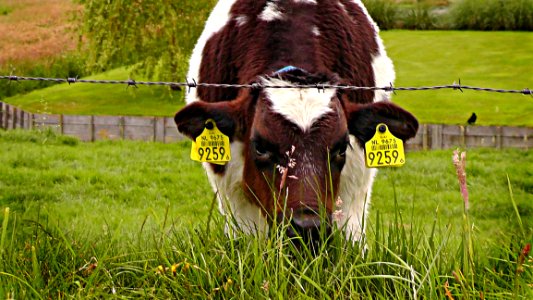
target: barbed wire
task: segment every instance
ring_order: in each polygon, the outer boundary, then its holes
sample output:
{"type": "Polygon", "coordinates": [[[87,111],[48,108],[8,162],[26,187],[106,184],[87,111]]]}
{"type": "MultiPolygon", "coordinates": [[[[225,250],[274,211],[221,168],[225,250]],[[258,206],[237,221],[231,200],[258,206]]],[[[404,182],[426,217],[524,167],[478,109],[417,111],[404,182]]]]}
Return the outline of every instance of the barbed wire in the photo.
{"type": "Polygon", "coordinates": [[[363,90],[366,91],[373,91],[380,90],[388,92],[405,91],[418,91],[437,90],[450,89],[462,91],[467,90],[501,93],[507,93],[529,95],[533,95],[533,91],[528,88],[520,89],[502,89],[462,85],[460,80],[456,83],[447,85],[409,87],[396,87],[392,85],[381,87],[374,86],[372,87],[345,85],[319,84],[308,84],[274,85],[261,83],[243,84],[205,83],[194,80],[183,82],[142,81],[136,81],[132,79],[124,80],[93,80],[91,79],[65,78],[30,77],[9,75],[10,76],[0,76],[0,80],[9,80],[10,82],[27,81],[42,81],[73,84],[76,83],[102,84],[111,84],[124,85],[136,87],[139,85],[156,86],[187,87],[188,89],[200,87],[225,88],[248,88],[252,89],[263,88],[271,88],[275,89],[288,88],[311,88],[320,90],[329,89],[335,89],[357,91],[363,90]]]}

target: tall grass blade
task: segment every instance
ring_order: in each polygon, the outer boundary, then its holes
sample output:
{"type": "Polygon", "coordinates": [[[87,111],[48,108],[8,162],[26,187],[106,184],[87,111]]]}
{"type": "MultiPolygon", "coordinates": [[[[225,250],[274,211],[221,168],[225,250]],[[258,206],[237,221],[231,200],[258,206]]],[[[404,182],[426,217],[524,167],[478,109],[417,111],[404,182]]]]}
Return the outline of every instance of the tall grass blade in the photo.
{"type": "Polygon", "coordinates": [[[507,173],[507,180],[510,198],[515,212],[522,235],[522,237],[525,237],[525,232],[522,220],[520,214],[518,210],[518,207],[515,200],[514,199],[512,188],[509,176],[507,173]]]}
{"type": "Polygon", "coordinates": [[[0,240],[0,255],[1,255],[5,252],[4,245],[6,239],[8,222],[9,222],[9,211],[10,211],[9,207],[6,207],[4,210],[4,219],[2,225],[2,232],[0,240]]]}

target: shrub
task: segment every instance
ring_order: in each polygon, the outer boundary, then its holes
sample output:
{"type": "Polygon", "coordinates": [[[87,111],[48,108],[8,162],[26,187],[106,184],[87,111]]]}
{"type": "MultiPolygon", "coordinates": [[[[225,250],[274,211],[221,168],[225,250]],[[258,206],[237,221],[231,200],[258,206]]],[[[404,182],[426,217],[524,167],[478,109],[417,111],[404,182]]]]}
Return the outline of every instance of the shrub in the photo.
{"type": "Polygon", "coordinates": [[[452,26],[456,29],[481,30],[519,30],[528,31],[533,30],[533,0],[460,0],[453,5],[451,11],[452,26]]]}
{"type": "Polygon", "coordinates": [[[416,29],[425,30],[432,29],[436,28],[436,17],[431,12],[432,7],[430,4],[419,1],[412,7],[408,9],[403,19],[403,28],[408,29],[416,29]]]}
{"type": "MultiPolygon", "coordinates": [[[[86,75],[85,68],[85,60],[82,54],[72,53],[68,53],[58,57],[50,58],[44,61],[37,62],[33,61],[20,62],[15,66],[8,64],[4,66],[0,65],[0,75],[11,75],[33,77],[44,77],[63,78],[81,76],[86,75]]],[[[53,82],[39,81],[27,81],[22,84],[15,82],[11,82],[7,80],[0,80],[0,100],[12,96],[29,92],[33,90],[44,88],[53,85],[53,82]]]]}
{"type": "Polygon", "coordinates": [[[397,14],[398,9],[396,5],[390,0],[362,0],[372,18],[378,25],[383,30],[395,28],[395,21],[397,14]]]}

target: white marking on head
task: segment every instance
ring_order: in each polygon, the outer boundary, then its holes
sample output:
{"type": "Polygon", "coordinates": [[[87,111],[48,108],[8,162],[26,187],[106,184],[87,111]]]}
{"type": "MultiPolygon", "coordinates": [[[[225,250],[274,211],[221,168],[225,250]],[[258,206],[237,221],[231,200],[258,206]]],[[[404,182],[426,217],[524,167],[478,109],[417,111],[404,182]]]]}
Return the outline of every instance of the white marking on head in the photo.
{"type": "Polygon", "coordinates": [[[240,15],[235,17],[235,21],[237,22],[237,26],[240,26],[238,27],[245,25],[248,21],[248,17],[245,15],[240,15]]]}
{"type": "MultiPolygon", "coordinates": [[[[331,100],[335,94],[336,89],[326,89],[319,91],[318,89],[310,88],[303,89],[291,88],[274,89],[272,88],[265,88],[265,92],[268,99],[271,102],[273,111],[283,116],[289,121],[301,128],[304,132],[310,129],[313,124],[319,119],[326,114],[334,110],[330,107],[331,100]]],[[[270,79],[263,79],[263,84],[270,85],[291,85],[291,83],[278,79],[272,78],[270,79]]]]}
{"type": "MultiPolygon", "coordinates": [[[[186,78],[199,80],[200,67],[202,59],[202,53],[207,41],[224,27],[231,18],[230,11],[232,6],[238,0],[228,0],[224,1],[218,1],[206,22],[204,29],[195,46],[189,62],[189,70],[186,78]]],[[[190,93],[186,93],[186,102],[189,103],[199,100],[197,97],[197,93],[196,89],[191,89],[190,93]]]]}
{"type": "Polygon", "coordinates": [[[314,35],[316,36],[320,36],[320,31],[318,27],[317,26],[313,26],[311,29],[311,30],[313,34],[314,35]]]}
{"type": "Polygon", "coordinates": [[[296,3],[303,3],[316,5],[317,4],[316,0],[293,0],[295,4],[296,3]]]}
{"type": "Polygon", "coordinates": [[[279,9],[276,2],[272,1],[267,4],[265,8],[259,16],[259,20],[260,19],[264,21],[269,22],[276,20],[281,20],[284,18],[283,14],[279,9]]]}

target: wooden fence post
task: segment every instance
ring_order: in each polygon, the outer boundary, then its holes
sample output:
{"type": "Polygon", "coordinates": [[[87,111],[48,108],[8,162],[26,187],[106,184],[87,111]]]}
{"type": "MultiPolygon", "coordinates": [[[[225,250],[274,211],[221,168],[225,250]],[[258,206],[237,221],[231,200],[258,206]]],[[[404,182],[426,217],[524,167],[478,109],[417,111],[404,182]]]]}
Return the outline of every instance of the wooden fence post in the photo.
{"type": "Polygon", "coordinates": [[[163,117],[163,143],[166,143],[167,129],[166,131],[167,122],[167,118],[163,117]]]}
{"type": "Polygon", "coordinates": [[[62,114],[59,115],[59,120],[60,132],[63,136],[64,133],[64,115],[62,114]]]}
{"type": "Polygon", "coordinates": [[[464,126],[462,124],[460,127],[460,132],[459,143],[461,147],[466,148],[466,131],[464,126]]]}
{"type": "Polygon", "coordinates": [[[0,129],[5,129],[4,126],[3,119],[4,121],[4,103],[0,101],[0,129]]]}
{"type": "Polygon", "coordinates": [[[13,108],[12,111],[12,118],[11,129],[16,129],[18,110],[18,108],[16,107],[11,107],[13,108]]]}
{"type": "Polygon", "coordinates": [[[125,125],[125,119],[122,115],[119,119],[120,136],[120,137],[123,141],[125,138],[125,130],[126,132],[125,125]]]}
{"type": "Polygon", "coordinates": [[[23,110],[21,110],[20,113],[19,128],[24,129],[25,129],[24,125],[25,119],[25,113],[27,113],[23,110]]]}
{"type": "Polygon", "coordinates": [[[431,143],[431,150],[435,150],[442,149],[443,131],[442,125],[432,124],[431,127],[432,128],[431,132],[432,136],[431,143]]]}
{"type": "Polygon", "coordinates": [[[153,128],[153,136],[152,140],[153,142],[157,141],[157,118],[155,116],[152,118],[153,128]]]}
{"type": "Polygon", "coordinates": [[[428,148],[428,133],[427,126],[426,124],[422,124],[422,148],[423,150],[427,150],[428,148]]]}
{"type": "Polygon", "coordinates": [[[93,143],[96,139],[95,132],[95,119],[94,115],[91,115],[90,120],[90,138],[93,143]]]}

